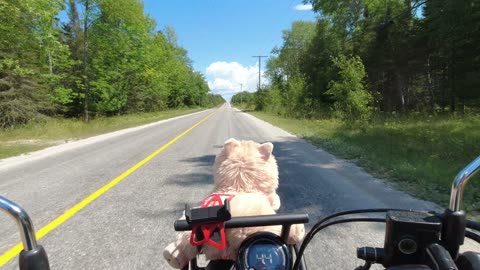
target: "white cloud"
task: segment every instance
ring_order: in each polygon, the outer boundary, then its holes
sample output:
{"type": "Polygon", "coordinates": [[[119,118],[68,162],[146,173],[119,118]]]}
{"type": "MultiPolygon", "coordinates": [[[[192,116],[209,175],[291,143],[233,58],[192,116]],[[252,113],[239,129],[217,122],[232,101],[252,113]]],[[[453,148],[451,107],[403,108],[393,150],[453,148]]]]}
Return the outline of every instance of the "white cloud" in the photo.
{"type": "MultiPolygon", "coordinates": [[[[256,91],[258,82],[258,65],[248,66],[246,67],[237,62],[225,62],[221,61],[219,62],[215,62],[209,65],[206,70],[206,74],[213,79],[208,80],[208,84],[213,93],[222,95],[228,101],[232,95],[241,91],[241,87],[240,84],[243,84],[243,91],[247,91],[252,92],[256,91]]],[[[262,71],[262,85],[267,82],[263,75],[263,69],[262,71]]]]}
{"type": "Polygon", "coordinates": [[[298,4],[300,5],[296,5],[294,8],[294,9],[299,11],[312,10],[312,5],[310,4],[298,4]]]}

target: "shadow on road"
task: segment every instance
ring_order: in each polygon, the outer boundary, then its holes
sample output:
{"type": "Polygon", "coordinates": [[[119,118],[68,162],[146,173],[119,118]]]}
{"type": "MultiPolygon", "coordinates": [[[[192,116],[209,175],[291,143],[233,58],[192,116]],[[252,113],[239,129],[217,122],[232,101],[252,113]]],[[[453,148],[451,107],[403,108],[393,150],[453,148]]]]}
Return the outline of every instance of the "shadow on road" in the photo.
{"type": "Polygon", "coordinates": [[[197,167],[194,173],[189,172],[185,173],[177,174],[168,178],[167,181],[167,185],[173,185],[185,187],[189,187],[197,185],[211,185],[213,188],[213,176],[211,172],[213,167],[213,164],[215,159],[215,155],[203,155],[205,156],[200,156],[188,158],[179,161],[187,163],[185,167],[189,168],[193,167],[197,167]]]}
{"type": "Polygon", "coordinates": [[[164,209],[136,209],[135,213],[139,218],[146,219],[160,220],[165,218],[166,216],[170,217],[171,216],[178,218],[182,215],[182,213],[185,208],[185,204],[183,203],[178,202],[176,203],[171,205],[172,208],[164,209]]]}
{"type": "Polygon", "coordinates": [[[212,185],[213,188],[213,176],[209,174],[195,173],[189,173],[187,174],[178,174],[170,177],[166,180],[167,185],[173,185],[185,187],[188,187],[200,185],[212,185]]]}
{"type": "MultiPolygon", "coordinates": [[[[189,158],[181,160],[181,162],[184,162],[193,163],[194,166],[207,166],[210,168],[212,168],[215,158],[215,155],[203,155],[205,156],[201,156],[189,158]]],[[[220,148],[223,146],[213,146],[216,148],[220,148]]]]}

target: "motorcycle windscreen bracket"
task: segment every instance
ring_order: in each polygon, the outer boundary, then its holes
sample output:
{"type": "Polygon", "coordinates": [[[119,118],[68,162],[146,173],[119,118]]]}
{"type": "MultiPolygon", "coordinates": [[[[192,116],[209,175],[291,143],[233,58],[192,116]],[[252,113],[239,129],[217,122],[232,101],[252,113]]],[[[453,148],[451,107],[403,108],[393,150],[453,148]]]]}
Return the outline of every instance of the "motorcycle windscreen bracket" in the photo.
{"type": "Polygon", "coordinates": [[[193,246],[199,246],[207,243],[218,249],[226,249],[226,240],[224,222],[231,219],[230,206],[230,200],[235,196],[228,194],[213,194],[203,199],[199,208],[192,208],[188,205],[185,205],[185,213],[186,221],[193,226],[190,241],[193,246]]]}

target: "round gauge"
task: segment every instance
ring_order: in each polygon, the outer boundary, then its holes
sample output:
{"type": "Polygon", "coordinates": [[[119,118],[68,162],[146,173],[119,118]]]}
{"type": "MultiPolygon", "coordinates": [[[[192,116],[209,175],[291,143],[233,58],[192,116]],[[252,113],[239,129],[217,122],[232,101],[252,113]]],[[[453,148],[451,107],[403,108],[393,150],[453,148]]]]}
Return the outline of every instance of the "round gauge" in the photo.
{"type": "Polygon", "coordinates": [[[291,255],[286,245],[279,236],[271,233],[262,232],[253,235],[246,239],[242,244],[239,251],[239,255],[237,263],[237,270],[286,270],[291,269],[291,261],[292,263],[291,255]]]}

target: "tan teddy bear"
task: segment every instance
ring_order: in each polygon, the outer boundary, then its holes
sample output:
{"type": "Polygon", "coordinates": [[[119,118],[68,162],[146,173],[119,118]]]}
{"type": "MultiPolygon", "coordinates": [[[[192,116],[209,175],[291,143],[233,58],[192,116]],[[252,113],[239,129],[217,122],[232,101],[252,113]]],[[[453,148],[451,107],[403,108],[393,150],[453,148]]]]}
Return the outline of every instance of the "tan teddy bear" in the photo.
{"type": "MultiPolygon", "coordinates": [[[[276,161],[272,153],[274,144],[268,143],[259,144],[252,141],[238,141],[234,139],[230,139],[225,142],[224,147],[215,159],[214,168],[214,189],[212,194],[229,194],[234,195],[230,202],[230,210],[232,217],[275,214],[280,206],[280,199],[276,192],[278,185],[278,169],[276,161]]],[[[268,231],[280,235],[282,226],[271,226],[267,227],[259,227],[226,229],[227,248],[220,250],[207,244],[203,244],[201,252],[210,260],[221,259],[235,260],[239,248],[244,239],[255,232],[268,231]]],[[[197,247],[190,245],[190,231],[178,235],[177,240],[166,247],[163,253],[164,257],[173,268],[181,269],[199,253],[197,247]]],[[[291,244],[300,242],[304,235],[304,228],[303,224],[292,225],[288,242],[291,244]]]]}
{"type": "Polygon", "coordinates": [[[214,193],[234,193],[243,192],[247,193],[258,192],[267,195],[274,210],[278,210],[281,204],[280,199],[276,191],[278,187],[278,168],[275,158],[272,153],[274,144],[270,143],[259,144],[252,141],[238,141],[232,138],[225,142],[223,150],[217,155],[214,165],[214,182],[215,184],[214,193]]]}

